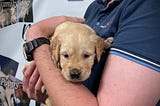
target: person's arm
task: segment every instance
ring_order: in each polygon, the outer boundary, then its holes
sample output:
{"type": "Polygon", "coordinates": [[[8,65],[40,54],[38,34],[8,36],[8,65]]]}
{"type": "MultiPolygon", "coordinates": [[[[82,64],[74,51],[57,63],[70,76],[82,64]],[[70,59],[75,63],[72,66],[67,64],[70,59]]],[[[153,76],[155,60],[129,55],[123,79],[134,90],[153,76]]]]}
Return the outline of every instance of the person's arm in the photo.
{"type": "MultiPolygon", "coordinates": [[[[60,70],[54,66],[54,65],[51,58],[51,54],[50,50],[49,45],[43,45],[39,47],[34,51],[34,59],[37,68],[41,78],[50,97],[53,102],[53,104],[60,106],[66,104],[64,105],[73,106],[79,106],[77,105],[84,106],[91,106],[98,105],[96,99],[96,97],[85,87],[81,84],[77,84],[66,81],[62,76],[60,70]]],[[[84,19],[77,18],[71,17],[52,17],[54,18],[47,19],[37,23],[32,26],[29,30],[27,34],[27,41],[29,41],[39,37],[47,37],[47,38],[53,34],[54,30],[55,27],[59,24],[67,20],[77,22],[84,22],[84,19]]],[[[30,99],[31,98],[39,100],[44,101],[44,100],[37,98],[39,97],[37,93],[37,92],[40,88],[40,86],[38,86],[42,84],[36,84],[38,73],[36,72],[37,70],[31,68],[27,70],[26,69],[26,73],[24,73],[24,84],[23,89],[30,95],[30,99]],[[34,85],[36,85],[37,86],[32,86],[34,81],[34,85]],[[36,70],[33,72],[30,70],[36,70]]]]}
{"type": "Polygon", "coordinates": [[[61,23],[65,22],[66,21],[80,22],[81,23],[85,21],[85,19],[83,18],[72,17],[64,16],[57,16],[53,17],[43,20],[32,25],[27,34],[28,35],[26,39],[27,41],[32,40],[38,37],[44,37],[48,38],[53,35],[55,27],[61,23]]]}
{"type": "Polygon", "coordinates": [[[100,106],[155,106],[159,99],[160,95],[160,83],[159,85],[160,79],[160,73],[156,71],[149,68],[143,66],[134,62],[121,57],[116,55],[110,54],[106,62],[104,72],[102,75],[102,77],[99,90],[98,93],[98,102],[100,106]]]}

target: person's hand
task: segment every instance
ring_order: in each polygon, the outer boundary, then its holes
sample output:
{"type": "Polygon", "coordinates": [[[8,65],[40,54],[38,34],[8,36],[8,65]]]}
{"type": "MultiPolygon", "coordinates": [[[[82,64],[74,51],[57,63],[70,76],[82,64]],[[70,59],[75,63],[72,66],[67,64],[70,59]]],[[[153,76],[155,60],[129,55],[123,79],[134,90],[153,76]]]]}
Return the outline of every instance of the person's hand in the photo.
{"type": "Polygon", "coordinates": [[[74,17],[62,16],[54,16],[56,17],[49,18],[36,23],[32,25],[30,29],[28,31],[26,39],[27,41],[40,37],[44,37],[48,38],[53,35],[55,27],[61,23],[65,22],[66,21],[78,22],[81,23],[85,21],[85,19],[81,18],[74,17]]]}
{"type": "Polygon", "coordinates": [[[39,101],[44,103],[46,99],[48,96],[45,94],[41,92],[41,89],[43,84],[39,75],[38,71],[36,67],[35,62],[32,62],[24,68],[23,71],[24,78],[23,79],[23,91],[26,92],[29,98],[32,99],[39,101]]]}

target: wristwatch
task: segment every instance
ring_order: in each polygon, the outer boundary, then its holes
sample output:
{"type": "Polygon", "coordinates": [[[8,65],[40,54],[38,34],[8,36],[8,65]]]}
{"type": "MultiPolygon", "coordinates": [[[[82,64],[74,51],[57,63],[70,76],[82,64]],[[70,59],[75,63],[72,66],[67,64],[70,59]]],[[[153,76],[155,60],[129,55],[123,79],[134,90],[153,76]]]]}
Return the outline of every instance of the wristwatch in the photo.
{"type": "Polygon", "coordinates": [[[33,55],[33,51],[38,47],[44,44],[49,44],[50,46],[50,40],[44,37],[41,37],[37,38],[31,41],[27,42],[23,44],[23,52],[24,56],[27,61],[31,61],[34,60],[33,55]]]}

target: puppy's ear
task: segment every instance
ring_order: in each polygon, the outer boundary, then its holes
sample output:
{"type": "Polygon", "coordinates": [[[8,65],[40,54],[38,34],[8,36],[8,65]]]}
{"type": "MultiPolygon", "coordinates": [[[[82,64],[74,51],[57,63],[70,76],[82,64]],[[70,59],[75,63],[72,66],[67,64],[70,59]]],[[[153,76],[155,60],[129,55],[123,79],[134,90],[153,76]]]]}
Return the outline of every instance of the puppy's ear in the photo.
{"type": "Polygon", "coordinates": [[[96,56],[98,63],[100,61],[101,57],[102,54],[107,47],[106,43],[105,42],[102,38],[98,37],[97,36],[95,44],[96,50],[95,48],[96,52],[96,56]]]}
{"type": "Polygon", "coordinates": [[[59,62],[60,60],[59,61],[60,57],[60,43],[58,37],[55,37],[55,38],[51,40],[51,45],[50,46],[52,54],[52,58],[55,65],[59,68],[60,66],[59,62]]]}

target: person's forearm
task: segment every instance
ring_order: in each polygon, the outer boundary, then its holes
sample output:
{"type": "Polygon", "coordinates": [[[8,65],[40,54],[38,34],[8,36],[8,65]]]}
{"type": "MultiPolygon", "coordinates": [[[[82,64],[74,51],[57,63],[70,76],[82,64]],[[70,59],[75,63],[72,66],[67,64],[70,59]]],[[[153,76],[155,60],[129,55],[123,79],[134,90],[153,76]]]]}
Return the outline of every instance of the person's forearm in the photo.
{"type": "Polygon", "coordinates": [[[28,32],[27,37],[27,41],[30,40],[32,40],[38,37],[42,37],[41,36],[48,38],[53,35],[55,27],[61,23],[65,22],[66,21],[80,22],[84,22],[86,20],[82,18],[71,17],[63,16],[56,16],[54,17],[53,17],[43,20],[32,25],[28,32]]]}
{"type": "Polygon", "coordinates": [[[42,46],[36,49],[34,53],[34,58],[36,62],[36,64],[38,68],[40,75],[43,81],[46,88],[51,99],[56,106],[64,106],[62,105],[69,106],[97,106],[98,104],[96,97],[85,87],[81,84],[72,83],[68,81],[67,81],[63,78],[59,69],[54,66],[52,61],[51,58],[51,54],[49,50],[49,45],[42,45],[42,46]]]}
{"type": "Polygon", "coordinates": [[[55,17],[52,17],[38,22],[32,25],[28,32],[27,40],[32,40],[38,37],[44,36],[43,37],[49,38],[50,35],[51,37],[53,33],[56,26],[61,23],[65,21],[66,21],[65,16],[59,16],[55,17]]]}

